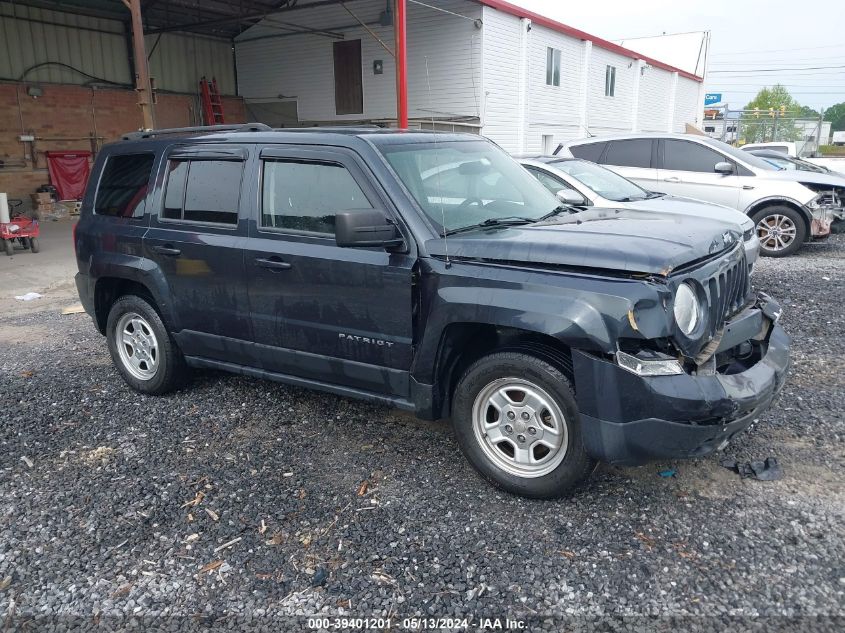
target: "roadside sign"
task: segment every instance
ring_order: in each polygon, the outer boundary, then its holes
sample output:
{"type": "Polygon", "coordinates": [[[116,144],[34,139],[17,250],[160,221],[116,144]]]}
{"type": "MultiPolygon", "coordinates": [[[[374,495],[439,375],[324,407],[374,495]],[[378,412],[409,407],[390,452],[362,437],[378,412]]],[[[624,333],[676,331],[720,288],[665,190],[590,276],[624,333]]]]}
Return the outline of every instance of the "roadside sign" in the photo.
{"type": "Polygon", "coordinates": [[[722,93],[706,93],[704,99],[704,105],[706,106],[716,104],[721,102],[722,98],[722,93]]]}

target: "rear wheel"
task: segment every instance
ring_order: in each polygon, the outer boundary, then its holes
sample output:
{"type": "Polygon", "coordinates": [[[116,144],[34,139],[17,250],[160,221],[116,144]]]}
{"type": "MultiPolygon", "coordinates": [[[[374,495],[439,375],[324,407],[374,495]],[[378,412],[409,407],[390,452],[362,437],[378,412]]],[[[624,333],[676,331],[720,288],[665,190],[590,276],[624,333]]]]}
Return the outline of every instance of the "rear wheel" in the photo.
{"type": "Polygon", "coordinates": [[[32,253],[38,253],[40,249],[39,239],[35,237],[31,237],[33,238],[29,238],[29,246],[32,253]]]}
{"type": "Polygon", "coordinates": [[[158,395],[166,393],[178,387],[183,381],[187,371],[182,355],[157,312],[147,300],[135,295],[125,295],[115,302],[108,315],[106,333],[109,349],[114,363],[126,382],[134,389],[142,393],[158,395]]]}
{"type": "Polygon", "coordinates": [[[499,352],[482,358],[469,368],[458,383],[453,400],[452,422],[459,445],[473,466],[492,483],[512,493],[535,498],[554,498],[568,493],[593,470],[595,463],[587,454],[583,445],[578,411],[568,379],[555,367],[541,359],[519,352],[499,352]]]}
{"type": "Polygon", "coordinates": [[[5,250],[7,256],[12,256],[14,253],[14,244],[13,240],[4,240],[5,250]]]}
{"type": "Polygon", "coordinates": [[[807,229],[803,216],[793,208],[780,205],[767,207],[754,213],[752,217],[755,224],[761,248],[761,255],[773,257],[783,257],[791,255],[799,250],[806,238],[807,229]]]}

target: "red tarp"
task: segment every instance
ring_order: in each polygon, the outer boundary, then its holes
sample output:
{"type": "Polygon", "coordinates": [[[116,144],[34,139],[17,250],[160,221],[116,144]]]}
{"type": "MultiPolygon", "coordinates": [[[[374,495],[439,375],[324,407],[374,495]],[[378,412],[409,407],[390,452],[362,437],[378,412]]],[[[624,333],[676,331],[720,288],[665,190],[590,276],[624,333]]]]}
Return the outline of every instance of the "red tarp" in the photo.
{"type": "Polygon", "coordinates": [[[91,152],[83,151],[48,151],[46,153],[51,183],[56,187],[60,200],[80,200],[83,196],[90,170],[90,162],[91,152]]]}

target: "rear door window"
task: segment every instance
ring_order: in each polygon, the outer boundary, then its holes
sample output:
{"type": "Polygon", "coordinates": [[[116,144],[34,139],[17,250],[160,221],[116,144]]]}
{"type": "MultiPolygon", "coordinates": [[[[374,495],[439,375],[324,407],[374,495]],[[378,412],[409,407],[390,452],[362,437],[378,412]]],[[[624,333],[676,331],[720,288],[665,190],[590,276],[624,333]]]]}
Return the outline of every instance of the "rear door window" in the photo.
{"type": "Polygon", "coordinates": [[[95,211],[97,215],[128,218],[141,218],[145,212],[145,202],[155,155],[151,153],[112,155],[107,160],[95,197],[95,211]]]}
{"type": "Polygon", "coordinates": [[[237,225],[243,166],[243,162],[238,160],[177,160],[169,160],[167,181],[162,215],[164,219],[230,225],[237,225]]]}
{"type": "Polygon", "coordinates": [[[665,139],[663,146],[663,169],[667,170],[709,173],[714,173],[716,163],[728,161],[722,154],[700,144],[681,140],[665,139]]]}
{"type": "Polygon", "coordinates": [[[624,140],[612,141],[602,164],[630,167],[643,168],[650,168],[651,164],[652,144],[652,139],[628,139],[624,140]]]}
{"type": "Polygon", "coordinates": [[[599,162],[601,156],[607,144],[606,142],[597,142],[595,143],[588,143],[580,145],[571,146],[569,149],[573,156],[594,162],[599,162]]]}

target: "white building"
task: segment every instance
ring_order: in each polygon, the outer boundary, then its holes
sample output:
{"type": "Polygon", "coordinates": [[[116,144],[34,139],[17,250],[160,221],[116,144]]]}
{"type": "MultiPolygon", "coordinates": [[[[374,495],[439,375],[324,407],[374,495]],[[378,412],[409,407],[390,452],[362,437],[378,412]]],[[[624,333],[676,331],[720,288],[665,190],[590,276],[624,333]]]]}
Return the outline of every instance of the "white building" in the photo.
{"type": "MultiPolygon", "coordinates": [[[[500,0],[408,0],[408,89],[411,126],[480,132],[510,151],[552,151],[560,141],[586,136],[633,131],[683,132],[701,114],[702,82],[697,76],[500,0]]],[[[322,3],[311,8],[301,0],[296,9],[268,17],[235,38],[238,86],[254,116],[274,125],[348,124],[366,122],[393,124],[396,119],[394,62],[389,51],[393,47],[392,2],[381,0],[354,0],[343,5],[322,3]]]]}

